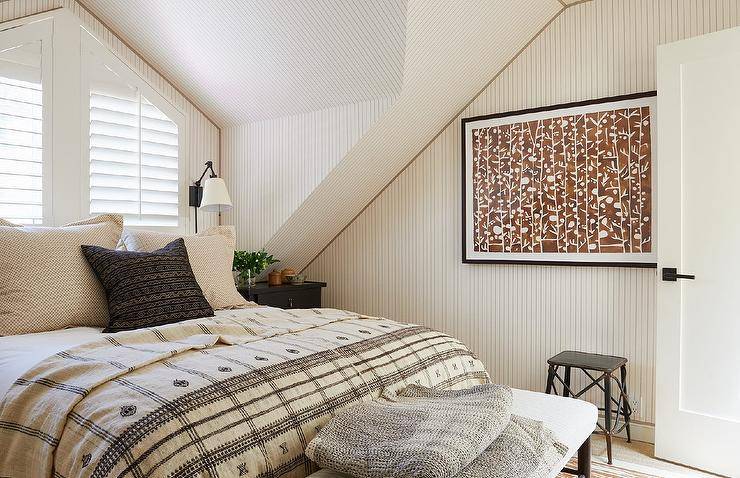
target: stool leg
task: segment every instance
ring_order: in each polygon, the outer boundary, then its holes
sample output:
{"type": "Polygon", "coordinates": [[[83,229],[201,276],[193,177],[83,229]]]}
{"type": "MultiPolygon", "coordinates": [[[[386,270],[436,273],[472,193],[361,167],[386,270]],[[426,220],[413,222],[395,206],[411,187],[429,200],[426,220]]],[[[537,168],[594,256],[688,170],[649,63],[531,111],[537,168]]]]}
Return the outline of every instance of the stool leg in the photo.
{"type": "Polygon", "coordinates": [[[565,397],[569,396],[570,383],[571,373],[571,367],[569,366],[565,366],[564,380],[565,386],[563,387],[563,391],[562,395],[565,397]]]}
{"type": "Polygon", "coordinates": [[[605,433],[607,448],[608,464],[612,465],[612,439],[611,435],[612,431],[611,422],[611,383],[612,377],[610,372],[604,375],[604,399],[605,403],[604,407],[605,415],[605,433]]]}
{"type": "Polygon", "coordinates": [[[621,384],[623,392],[622,398],[623,402],[622,406],[623,414],[625,422],[627,435],[627,442],[630,443],[631,441],[630,421],[631,411],[631,406],[629,402],[629,398],[627,386],[627,374],[626,365],[623,365],[620,369],[621,384]]]}
{"type": "Polygon", "coordinates": [[[555,369],[553,365],[549,365],[548,372],[548,376],[546,386],[546,394],[550,394],[554,385],[555,369]]]}

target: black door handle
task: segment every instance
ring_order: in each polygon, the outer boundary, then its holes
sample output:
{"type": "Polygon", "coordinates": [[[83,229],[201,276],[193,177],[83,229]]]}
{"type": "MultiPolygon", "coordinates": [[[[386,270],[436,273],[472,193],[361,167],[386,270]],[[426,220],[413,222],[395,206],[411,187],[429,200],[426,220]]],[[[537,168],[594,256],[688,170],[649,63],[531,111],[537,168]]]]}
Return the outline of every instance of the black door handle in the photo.
{"type": "Polygon", "coordinates": [[[679,274],[676,268],[662,268],[662,281],[671,281],[675,282],[679,279],[689,279],[694,280],[696,275],[688,274],[679,274]]]}

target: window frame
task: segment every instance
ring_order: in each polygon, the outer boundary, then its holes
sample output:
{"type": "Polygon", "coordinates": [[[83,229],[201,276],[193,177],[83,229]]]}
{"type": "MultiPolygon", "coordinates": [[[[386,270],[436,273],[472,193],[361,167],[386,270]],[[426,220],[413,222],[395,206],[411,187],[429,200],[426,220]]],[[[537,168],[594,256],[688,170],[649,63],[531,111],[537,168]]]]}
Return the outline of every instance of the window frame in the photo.
{"type": "Polygon", "coordinates": [[[0,52],[9,50],[23,44],[37,41],[41,41],[41,74],[42,96],[42,190],[42,212],[41,225],[50,225],[54,223],[53,166],[53,105],[54,101],[53,92],[54,85],[53,70],[53,18],[44,18],[28,23],[6,23],[0,30],[0,52]]]}
{"type": "Polygon", "coordinates": [[[187,198],[188,184],[186,170],[187,121],[188,117],[134,71],[128,65],[84,27],[80,27],[81,83],[80,97],[81,141],[81,154],[82,160],[81,171],[83,176],[81,205],[83,215],[90,216],[90,73],[94,56],[115,74],[128,84],[137,88],[140,94],[168,117],[178,128],[178,207],[177,226],[157,226],[153,225],[139,226],[125,224],[127,228],[165,231],[172,232],[182,232],[186,230],[188,219],[188,209],[187,198]]]}
{"type": "Polygon", "coordinates": [[[42,226],[56,226],[66,224],[89,216],[89,89],[83,92],[83,79],[84,73],[82,53],[85,44],[94,48],[107,57],[107,62],[127,77],[130,84],[137,86],[147,99],[176,123],[178,127],[178,227],[126,226],[181,233],[192,230],[192,215],[187,204],[189,180],[195,166],[191,162],[196,152],[191,144],[191,111],[188,101],[173,90],[171,84],[154,76],[150,78],[139,69],[141,60],[126,53],[119,53],[113,45],[119,41],[106,30],[98,33],[95,27],[89,27],[70,8],[60,7],[43,12],[0,22],[0,33],[24,29],[41,29],[46,33],[41,36],[44,57],[42,61],[43,112],[42,141],[43,193],[42,226]]]}

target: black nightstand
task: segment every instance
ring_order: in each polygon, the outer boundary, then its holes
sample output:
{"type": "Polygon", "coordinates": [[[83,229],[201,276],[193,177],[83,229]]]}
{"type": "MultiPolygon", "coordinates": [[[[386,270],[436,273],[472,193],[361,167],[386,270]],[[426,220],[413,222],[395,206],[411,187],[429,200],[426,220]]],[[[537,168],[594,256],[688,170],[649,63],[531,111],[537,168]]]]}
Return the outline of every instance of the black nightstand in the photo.
{"type": "Polygon", "coordinates": [[[239,291],[245,299],[255,302],[261,305],[277,307],[286,309],[299,308],[317,308],[321,307],[321,289],[328,284],[322,282],[307,281],[302,284],[287,284],[276,286],[271,286],[266,282],[258,282],[254,287],[241,289],[239,291]]]}

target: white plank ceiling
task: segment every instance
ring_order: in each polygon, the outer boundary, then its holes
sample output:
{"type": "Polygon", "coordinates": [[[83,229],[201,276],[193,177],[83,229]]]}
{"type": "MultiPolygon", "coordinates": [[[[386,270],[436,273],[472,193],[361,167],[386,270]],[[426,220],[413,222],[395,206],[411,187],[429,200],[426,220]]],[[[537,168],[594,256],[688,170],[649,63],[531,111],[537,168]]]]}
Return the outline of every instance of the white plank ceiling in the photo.
{"type": "MultiPolygon", "coordinates": [[[[192,98],[216,123],[227,127],[362,102],[394,100],[328,174],[323,177],[304,202],[293,210],[276,232],[273,226],[263,232],[263,244],[285,263],[303,269],[459,112],[567,5],[562,0],[494,0],[476,1],[430,0],[220,0],[128,0],[81,0],[88,8],[125,37],[129,43],[192,98]]],[[[236,165],[222,164],[225,170],[235,169],[229,180],[238,202],[248,182],[236,165]]],[[[242,207],[230,218],[238,225],[248,217],[242,207]]],[[[243,154],[238,152],[226,161],[244,161],[243,154]]]]}
{"type": "Polygon", "coordinates": [[[405,67],[403,88],[395,101],[303,202],[264,246],[285,263],[301,270],[351,222],[436,135],[445,128],[476,95],[551,21],[567,7],[557,0],[502,0],[478,1],[408,0],[405,67]]]}
{"type": "Polygon", "coordinates": [[[402,86],[406,30],[406,0],[288,0],[279,2],[266,0],[81,0],[83,4],[184,91],[221,127],[322,109],[343,104],[397,96],[402,86]]]}

